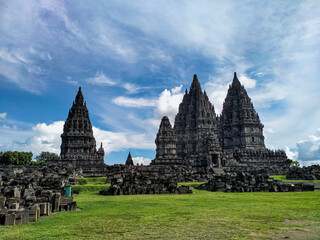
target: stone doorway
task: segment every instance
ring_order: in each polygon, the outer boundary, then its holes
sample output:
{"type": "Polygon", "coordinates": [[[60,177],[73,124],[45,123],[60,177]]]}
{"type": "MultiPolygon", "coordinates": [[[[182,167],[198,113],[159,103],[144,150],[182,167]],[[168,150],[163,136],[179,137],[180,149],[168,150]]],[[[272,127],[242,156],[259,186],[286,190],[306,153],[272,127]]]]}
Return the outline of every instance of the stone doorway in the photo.
{"type": "Polygon", "coordinates": [[[213,166],[213,167],[218,168],[222,167],[221,166],[219,158],[219,154],[213,153],[215,154],[211,154],[211,158],[213,166]]]}

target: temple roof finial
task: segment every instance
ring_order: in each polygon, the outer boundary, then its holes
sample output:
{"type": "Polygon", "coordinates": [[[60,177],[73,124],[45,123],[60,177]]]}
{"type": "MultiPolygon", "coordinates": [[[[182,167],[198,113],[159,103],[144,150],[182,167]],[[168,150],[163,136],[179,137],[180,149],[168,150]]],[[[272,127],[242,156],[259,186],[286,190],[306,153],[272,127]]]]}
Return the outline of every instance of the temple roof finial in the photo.
{"type": "Polygon", "coordinates": [[[78,105],[79,105],[83,106],[84,98],[81,90],[81,86],[80,86],[77,94],[75,99],[75,103],[78,105]]]}
{"type": "Polygon", "coordinates": [[[191,85],[190,92],[191,94],[191,92],[195,92],[202,91],[201,89],[200,82],[198,80],[197,74],[194,74],[193,79],[193,81],[191,85]]]}
{"type": "Polygon", "coordinates": [[[241,84],[237,76],[236,72],[234,72],[234,76],[233,80],[232,85],[240,85],[241,87],[241,84]]]}

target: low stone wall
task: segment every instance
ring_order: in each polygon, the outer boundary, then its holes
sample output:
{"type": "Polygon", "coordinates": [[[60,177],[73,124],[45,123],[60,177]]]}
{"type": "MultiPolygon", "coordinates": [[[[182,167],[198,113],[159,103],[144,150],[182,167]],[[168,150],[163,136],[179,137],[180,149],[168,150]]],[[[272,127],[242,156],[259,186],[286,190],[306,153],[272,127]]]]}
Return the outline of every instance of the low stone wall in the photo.
{"type": "Polygon", "coordinates": [[[275,180],[267,175],[263,174],[237,173],[230,173],[219,176],[215,176],[210,180],[206,183],[199,186],[198,189],[203,190],[213,191],[230,192],[278,192],[301,191],[314,191],[314,185],[307,183],[290,183],[280,182],[275,180]]]}
{"type": "Polygon", "coordinates": [[[190,168],[178,166],[130,166],[116,165],[114,170],[114,174],[109,175],[109,177],[111,184],[110,188],[108,190],[100,191],[100,195],[123,195],[146,194],[181,194],[192,193],[188,186],[184,186],[178,187],[178,180],[185,179],[188,174],[190,175],[194,172],[190,168]]]}
{"type": "MultiPolygon", "coordinates": [[[[133,167],[136,169],[140,172],[149,174],[151,172],[159,173],[159,169],[163,169],[160,171],[164,171],[173,175],[176,177],[178,182],[193,182],[204,181],[208,179],[212,178],[212,174],[208,173],[199,174],[196,170],[191,167],[184,166],[178,165],[148,165],[142,166],[137,165],[133,167]]],[[[120,174],[124,172],[128,172],[132,167],[132,166],[127,165],[120,164],[116,164],[114,165],[107,166],[107,174],[106,172],[108,184],[109,183],[111,183],[111,179],[115,176],[114,175],[120,174]]]]}
{"type": "Polygon", "coordinates": [[[296,180],[320,180],[320,165],[313,165],[311,166],[299,168],[300,167],[294,167],[290,168],[290,169],[287,175],[286,174],[287,179],[296,180]]]}
{"type": "Polygon", "coordinates": [[[55,164],[47,164],[47,165],[35,167],[11,166],[0,166],[0,224],[5,225],[19,225],[38,220],[40,216],[48,216],[53,212],[74,210],[78,207],[74,201],[72,196],[66,198],[64,187],[67,184],[77,184],[77,172],[72,165],[65,164],[61,165],[55,164]]]}

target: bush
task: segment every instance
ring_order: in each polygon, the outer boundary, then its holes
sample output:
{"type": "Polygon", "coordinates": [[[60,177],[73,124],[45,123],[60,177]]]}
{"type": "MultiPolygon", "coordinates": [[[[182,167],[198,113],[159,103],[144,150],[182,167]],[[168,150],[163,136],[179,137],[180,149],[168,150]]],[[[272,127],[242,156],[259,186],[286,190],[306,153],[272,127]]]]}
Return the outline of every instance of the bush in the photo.
{"type": "Polygon", "coordinates": [[[83,178],[79,178],[78,181],[79,185],[86,185],[87,184],[87,180],[83,178]]]}

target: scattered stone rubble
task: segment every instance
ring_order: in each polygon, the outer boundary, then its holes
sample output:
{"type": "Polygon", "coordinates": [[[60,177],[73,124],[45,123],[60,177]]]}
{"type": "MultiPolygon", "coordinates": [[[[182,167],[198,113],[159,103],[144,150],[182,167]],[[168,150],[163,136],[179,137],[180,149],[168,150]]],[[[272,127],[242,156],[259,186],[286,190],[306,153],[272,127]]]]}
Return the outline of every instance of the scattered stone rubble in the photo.
{"type": "Polygon", "coordinates": [[[308,180],[320,180],[320,165],[313,165],[311,166],[299,168],[299,167],[291,167],[286,177],[287,179],[296,180],[301,180],[299,179],[308,180]]]}
{"type": "Polygon", "coordinates": [[[198,189],[203,190],[211,191],[232,192],[280,192],[303,191],[314,191],[314,185],[309,183],[289,183],[277,181],[265,174],[261,174],[255,173],[252,174],[248,173],[227,173],[223,175],[215,176],[206,183],[199,186],[198,189]]]}
{"type": "Polygon", "coordinates": [[[134,166],[116,165],[117,170],[114,171],[116,172],[108,177],[111,182],[111,187],[107,190],[103,190],[98,194],[105,195],[124,195],[147,194],[183,194],[192,193],[188,186],[182,186],[178,187],[178,182],[183,181],[189,177],[191,180],[191,175],[195,172],[190,168],[178,166],[134,166]]]}
{"type": "Polygon", "coordinates": [[[73,200],[73,196],[67,197],[65,194],[64,186],[67,184],[77,184],[77,178],[80,174],[70,165],[48,164],[40,167],[23,167],[19,166],[9,167],[0,166],[0,225],[16,225],[25,224],[29,222],[33,222],[38,220],[40,216],[47,216],[54,212],[76,210],[77,206],[73,200]]]}

